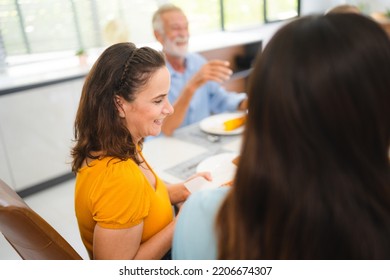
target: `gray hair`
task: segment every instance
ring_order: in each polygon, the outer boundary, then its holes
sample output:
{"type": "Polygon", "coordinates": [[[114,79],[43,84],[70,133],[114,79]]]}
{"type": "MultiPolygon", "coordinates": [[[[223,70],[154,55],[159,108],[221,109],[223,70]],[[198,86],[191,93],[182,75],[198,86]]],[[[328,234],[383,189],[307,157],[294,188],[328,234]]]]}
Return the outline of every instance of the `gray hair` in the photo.
{"type": "Polygon", "coordinates": [[[161,17],[163,14],[172,11],[176,11],[180,12],[184,14],[183,10],[177,6],[173,4],[168,3],[161,6],[157,9],[153,16],[152,21],[153,30],[158,32],[161,34],[165,33],[164,32],[163,23],[161,17]]]}

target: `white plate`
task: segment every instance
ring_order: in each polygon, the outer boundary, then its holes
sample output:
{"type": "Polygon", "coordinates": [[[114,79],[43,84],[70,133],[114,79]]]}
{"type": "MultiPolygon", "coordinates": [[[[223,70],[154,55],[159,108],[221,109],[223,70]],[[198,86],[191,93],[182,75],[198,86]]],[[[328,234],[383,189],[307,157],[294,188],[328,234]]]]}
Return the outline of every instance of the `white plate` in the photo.
{"type": "Polygon", "coordinates": [[[200,176],[194,178],[189,181],[185,182],[184,185],[191,193],[194,193],[202,189],[211,188],[215,188],[219,187],[219,186],[213,183],[200,176]]]}
{"type": "Polygon", "coordinates": [[[223,124],[225,121],[236,118],[242,116],[246,114],[245,112],[236,112],[232,113],[225,113],[211,116],[206,118],[201,121],[199,125],[200,125],[201,130],[207,133],[219,135],[234,135],[241,134],[244,130],[244,126],[241,126],[236,129],[230,131],[226,131],[223,124]]]}
{"type": "Polygon", "coordinates": [[[231,161],[239,155],[236,153],[223,153],[207,158],[198,164],[196,171],[199,172],[207,171],[210,172],[213,179],[212,181],[213,185],[220,186],[233,180],[236,172],[236,165],[231,161]]]}

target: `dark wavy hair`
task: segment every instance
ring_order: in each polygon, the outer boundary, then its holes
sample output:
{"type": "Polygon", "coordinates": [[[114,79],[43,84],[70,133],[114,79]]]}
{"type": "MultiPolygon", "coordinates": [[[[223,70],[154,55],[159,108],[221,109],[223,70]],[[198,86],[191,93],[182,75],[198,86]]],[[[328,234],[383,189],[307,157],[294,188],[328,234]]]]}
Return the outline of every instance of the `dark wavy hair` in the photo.
{"type": "Polygon", "coordinates": [[[104,51],[95,63],[87,76],[84,84],[76,117],[74,127],[74,131],[75,145],[72,150],[71,154],[73,158],[72,167],[72,172],[77,172],[86,158],[90,158],[95,159],[104,156],[111,156],[123,160],[131,158],[139,164],[139,161],[136,156],[136,147],[132,140],[132,136],[119,116],[115,100],[115,96],[120,96],[130,102],[135,100],[137,93],[146,85],[152,74],[165,65],[165,59],[162,53],[151,48],[147,47],[138,48],[132,43],[119,43],[111,46],[104,51]],[[104,153],[97,156],[92,153],[97,151],[104,153]]]}
{"type": "Polygon", "coordinates": [[[256,62],[250,80],[248,117],[238,169],[233,187],[219,211],[216,226],[218,238],[218,258],[223,259],[390,259],[390,166],[389,162],[390,126],[390,39],[376,22],[361,15],[351,14],[330,14],[323,16],[307,16],[296,20],[281,28],[270,41],[256,62]]]}

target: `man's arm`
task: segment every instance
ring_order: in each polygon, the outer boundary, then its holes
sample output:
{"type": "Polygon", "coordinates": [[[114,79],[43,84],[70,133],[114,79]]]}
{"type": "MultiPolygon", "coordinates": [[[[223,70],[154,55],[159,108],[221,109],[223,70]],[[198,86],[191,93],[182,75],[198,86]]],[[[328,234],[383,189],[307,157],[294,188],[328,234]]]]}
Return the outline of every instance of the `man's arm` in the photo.
{"type": "Polygon", "coordinates": [[[244,111],[248,109],[248,100],[247,98],[245,99],[239,104],[238,109],[240,111],[244,111]]]}
{"type": "Polygon", "coordinates": [[[181,124],[183,122],[191,102],[193,96],[197,88],[193,87],[188,83],[184,88],[176,101],[173,105],[174,113],[169,116],[165,118],[162,128],[162,132],[167,136],[171,136],[173,133],[181,124]]]}
{"type": "Polygon", "coordinates": [[[170,116],[166,118],[162,127],[162,132],[169,136],[173,134],[174,130],[180,126],[184,119],[188,110],[191,101],[193,96],[197,89],[209,81],[213,81],[221,83],[229,79],[233,71],[229,67],[229,62],[220,60],[210,60],[209,62],[205,63],[199,71],[191,78],[183,89],[175,103],[173,105],[174,109],[174,113],[170,116]]]}

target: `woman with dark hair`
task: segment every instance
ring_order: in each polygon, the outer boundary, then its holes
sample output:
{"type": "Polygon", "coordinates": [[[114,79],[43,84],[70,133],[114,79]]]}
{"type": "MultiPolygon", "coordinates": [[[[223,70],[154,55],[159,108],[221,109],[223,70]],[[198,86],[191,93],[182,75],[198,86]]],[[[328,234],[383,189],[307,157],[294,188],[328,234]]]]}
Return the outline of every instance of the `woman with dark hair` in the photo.
{"type": "Polygon", "coordinates": [[[237,173],[232,187],[203,191],[193,194],[183,206],[176,226],[173,245],[173,258],[181,259],[390,259],[390,166],[389,162],[390,130],[390,41],[379,25],[364,16],[353,14],[330,14],[323,16],[310,16],[295,20],[280,29],[270,41],[256,63],[251,78],[248,116],[237,173]],[[197,238],[193,246],[187,240],[197,238]]]}
{"type": "MultiPolygon", "coordinates": [[[[165,118],[174,112],[167,98],[170,82],[170,76],[162,53],[147,47],[137,48],[131,43],[118,43],[106,49],[98,59],[88,75],[84,84],[75,122],[74,134],[76,143],[72,150],[73,161],[72,170],[76,173],[75,208],[81,237],[91,259],[162,259],[170,250],[175,222],[171,205],[184,201],[190,192],[181,184],[167,186],[153,171],[142,155],[142,142],[145,137],[158,135],[161,131],[161,126],[165,118]]],[[[208,178],[210,174],[200,174],[208,178]]]]}

